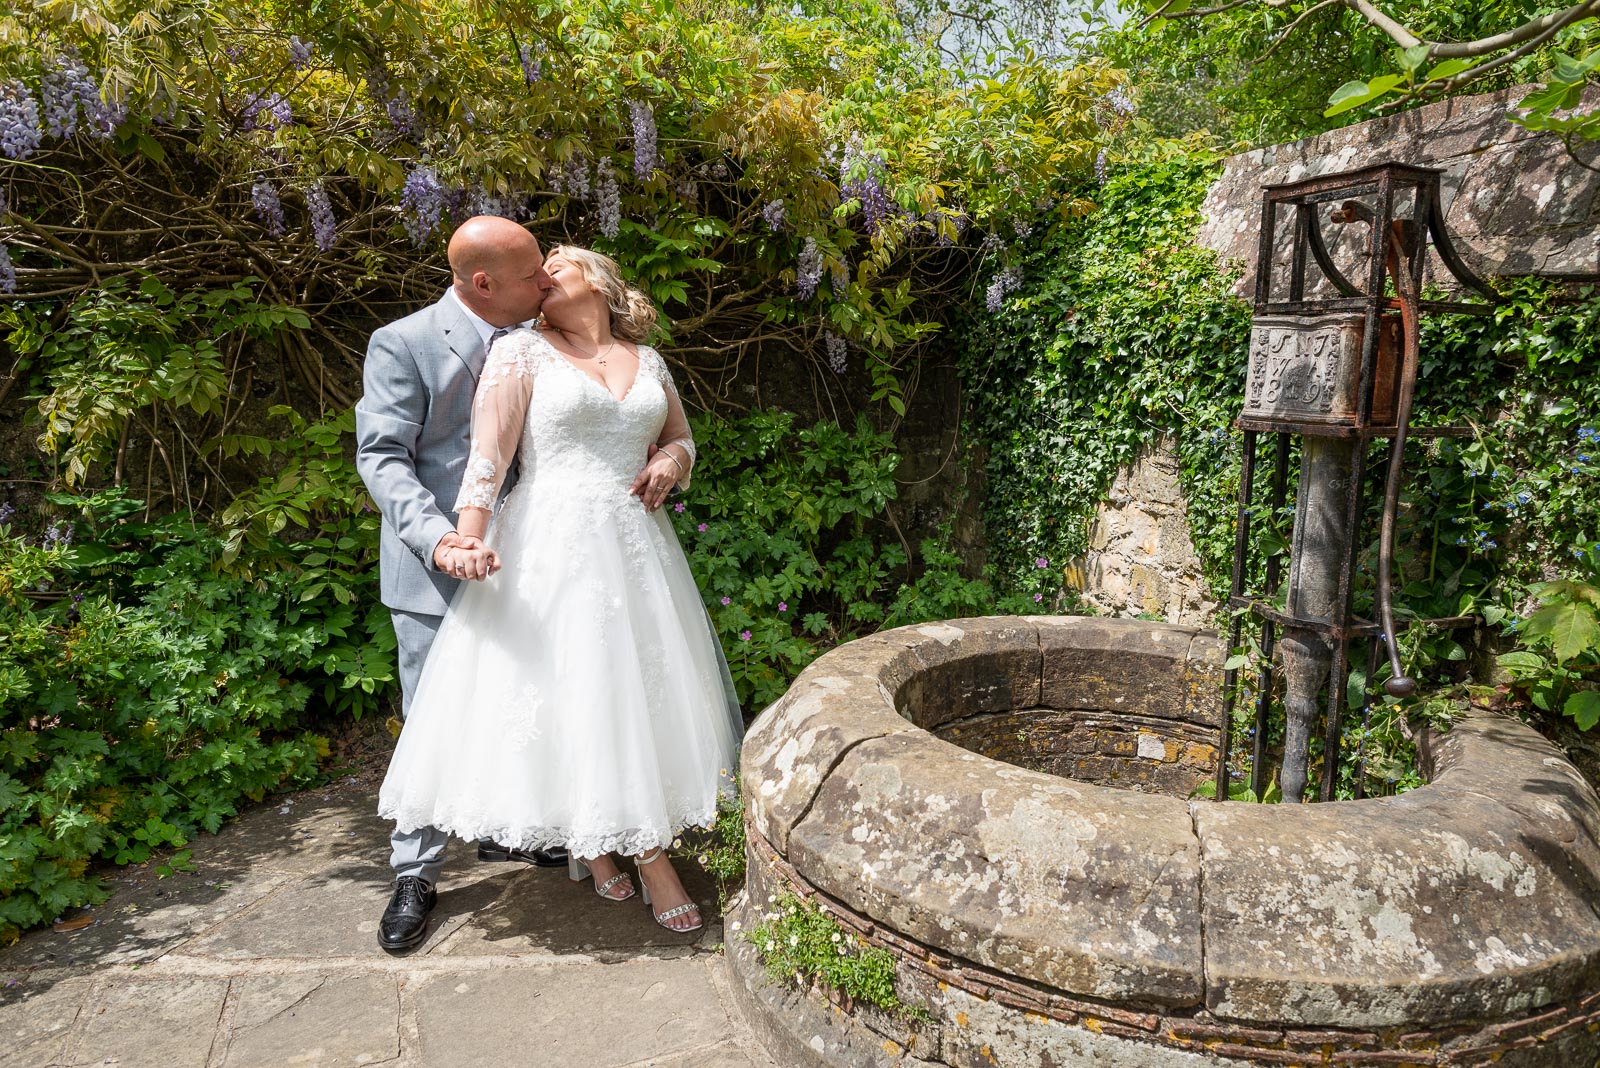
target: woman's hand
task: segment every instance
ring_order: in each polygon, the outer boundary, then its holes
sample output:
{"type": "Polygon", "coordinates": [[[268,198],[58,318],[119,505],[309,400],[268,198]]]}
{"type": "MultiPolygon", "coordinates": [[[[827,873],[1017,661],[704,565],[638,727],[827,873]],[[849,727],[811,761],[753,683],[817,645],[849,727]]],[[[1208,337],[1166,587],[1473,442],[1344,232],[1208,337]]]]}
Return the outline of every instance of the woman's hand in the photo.
{"type": "Polygon", "coordinates": [[[681,476],[682,469],[678,460],[670,453],[651,443],[648,448],[646,465],[636,477],[629,491],[631,495],[639,496],[648,513],[659,509],[681,476]]]}
{"type": "Polygon", "coordinates": [[[442,545],[437,555],[440,570],[457,579],[482,580],[496,573],[501,567],[498,555],[493,549],[487,547],[478,538],[461,538],[454,544],[442,545]]]}

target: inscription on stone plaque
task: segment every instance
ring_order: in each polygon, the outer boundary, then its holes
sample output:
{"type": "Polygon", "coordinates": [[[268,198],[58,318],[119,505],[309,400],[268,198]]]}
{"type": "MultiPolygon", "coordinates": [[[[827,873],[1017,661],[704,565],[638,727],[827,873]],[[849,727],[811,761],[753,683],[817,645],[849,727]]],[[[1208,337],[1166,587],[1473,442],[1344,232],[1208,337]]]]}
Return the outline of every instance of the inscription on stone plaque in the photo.
{"type": "MultiPolygon", "coordinates": [[[[1364,319],[1360,314],[1316,317],[1260,316],[1253,320],[1244,414],[1246,419],[1276,419],[1294,423],[1354,425],[1358,405],[1364,319]]],[[[1398,323],[1386,319],[1376,367],[1378,385],[1373,398],[1372,424],[1382,426],[1392,422],[1394,406],[1394,344],[1398,339],[1398,323]]]]}

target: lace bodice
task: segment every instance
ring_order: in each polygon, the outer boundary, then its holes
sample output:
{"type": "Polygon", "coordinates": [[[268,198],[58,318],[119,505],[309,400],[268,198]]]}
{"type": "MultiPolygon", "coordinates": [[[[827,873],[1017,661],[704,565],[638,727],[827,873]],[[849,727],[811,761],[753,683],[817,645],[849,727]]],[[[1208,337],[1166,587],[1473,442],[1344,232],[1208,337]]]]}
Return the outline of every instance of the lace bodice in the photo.
{"type": "MultiPolygon", "coordinates": [[[[693,464],[694,447],[682,406],[664,360],[655,349],[640,345],[637,376],[621,399],[562,355],[537,330],[517,329],[495,343],[481,375],[474,404],[471,450],[455,509],[477,507],[492,510],[513,458],[520,462],[522,484],[584,486],[597,492],[626,491],[644,465],[649,444],[682,446],[693,464]]],[[[690,482],[687,468],[677,484],[686,489],[690,482]]]]}

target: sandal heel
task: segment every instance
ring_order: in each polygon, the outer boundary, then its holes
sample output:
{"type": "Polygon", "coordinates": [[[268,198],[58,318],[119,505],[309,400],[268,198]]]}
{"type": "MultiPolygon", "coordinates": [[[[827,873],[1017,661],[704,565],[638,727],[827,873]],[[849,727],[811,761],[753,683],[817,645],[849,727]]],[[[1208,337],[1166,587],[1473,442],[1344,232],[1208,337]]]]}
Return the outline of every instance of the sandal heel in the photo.
{"type": "Polygon", "coordinates": [[[569,854],[568,863],[568,872],[570,881],[579,882],[590,877],[590,870],[584,861],[569,854]]]}

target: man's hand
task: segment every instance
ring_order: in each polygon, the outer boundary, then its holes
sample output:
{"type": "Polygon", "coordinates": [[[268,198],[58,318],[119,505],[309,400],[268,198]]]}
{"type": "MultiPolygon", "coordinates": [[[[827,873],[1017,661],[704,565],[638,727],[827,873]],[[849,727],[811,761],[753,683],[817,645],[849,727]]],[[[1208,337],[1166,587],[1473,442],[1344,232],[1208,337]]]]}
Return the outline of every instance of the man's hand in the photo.
{"type": "Polygon", "coordinates": [[[443,537],[435,548],[434,559],[440,571],[458,579],[481,580],[497,572],[501,568],[497,552],[486,547],[480,538],[451,531],[443,537]]]}
{"type": "Polygon", "coordinates": [[[647,451],[647,462],[635,479],[629,491],[631,495],[639,496],[648,513],[658,510],[681,476],[682,468],[676,457],[671,453],[661,449],[656,444],[649,444],[647,451]]]}

